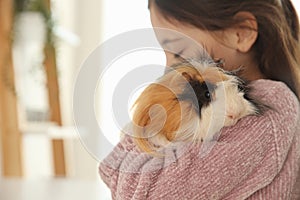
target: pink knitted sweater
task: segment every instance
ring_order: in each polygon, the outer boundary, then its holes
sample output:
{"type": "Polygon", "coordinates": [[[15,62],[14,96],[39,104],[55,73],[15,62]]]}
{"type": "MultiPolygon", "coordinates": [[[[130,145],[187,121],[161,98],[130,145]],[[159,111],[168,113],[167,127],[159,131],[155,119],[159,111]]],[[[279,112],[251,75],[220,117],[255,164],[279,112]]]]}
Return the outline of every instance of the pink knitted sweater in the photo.
{"type": "Polygon", "coordinates": [[[165,149],[165,158],[154,157],[140,152],[129,136],[125,137],[101,163],[99,168],[100,176],[111,190],[113,199],[122,200],[142,200],[146,199],[157,200],[201,200],[212,199],[241,200],[245,199],[278,200],[292,200],[300,198],[300,179],[297,175],[300,164],[300,111],[299,102],[296,97],[286,85],[281,82],[260,79],[252,82],[255,96],[270,105],[273,109],[268,111],[262,116],[251,116],[241,119],[235,126],[223,128],[220,136],[209,153],[204,157],[199,154],[199,145],[179,143],[165,149]]]}

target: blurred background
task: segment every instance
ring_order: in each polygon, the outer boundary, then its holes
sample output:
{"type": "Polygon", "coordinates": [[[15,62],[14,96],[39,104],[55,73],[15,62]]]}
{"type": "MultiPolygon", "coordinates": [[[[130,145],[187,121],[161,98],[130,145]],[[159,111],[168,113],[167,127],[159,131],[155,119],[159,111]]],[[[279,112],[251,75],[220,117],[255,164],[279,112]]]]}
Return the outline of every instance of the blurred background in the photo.
{"type": "MultiPolygon", "coordinates": [[[[151,27],[150,19],[146,0],[87,0],[0,0],[0,160],[0,200],[39,199],[76,199],[110,199],[110,193],[98,175],[98,161],[89,154],[81,143],[74,126],[72,106],[72,98],[75,79],[81,65],[91,52],[104,41],[120,33],[134,29],[151,27]]],[[[147,52],[147,56],[142,57],[143,63],[148,63],[165,64],[163,52],[147,52]]],[[[140,62],[141,57],[134,53],[127,58],[123,58],[114,64],[117,70],[129,63],[134,66],[140,62]]],[[[105,92],[99,91],[99,101],[110,101],[105,92]]],[[[118,130],[112,125],[109,130],[115,135],[114,143],[118,142],[118,130]]],[[[110,111],[97,105],[99,114],[110,111]]],[[[294,4],[300,12],[300,1],[294,0],[294,4]]],[[[117,82],[117,77],[109,80],[117,82]]]]}
{"type": "MultiPolygon", "coordinates": [[[[72,106],[72,98],[75,80],[81,65],[91,52],[104,41],[116,35],[133,29],[151,27],[147,5],[147,1],[135,0],[128,1],[114,0],[91,0],[87,1],[79,0],[0,0],[0,157],[0,200],[28,199],[32,200],[37,199],[110,199],[110,193],[98,175],[98,161],[89,154],[81,143],[74,126],[72,106]]],[[[115,143],[119,137],[115,127],[111,127],[112,133],[116,135],[115,143]]],[[[124,65],[124,62],[133,62],[126,59],[116,65],[124,65]]],[[[160,60],[163,64],[163,55],[160,60]]]]}

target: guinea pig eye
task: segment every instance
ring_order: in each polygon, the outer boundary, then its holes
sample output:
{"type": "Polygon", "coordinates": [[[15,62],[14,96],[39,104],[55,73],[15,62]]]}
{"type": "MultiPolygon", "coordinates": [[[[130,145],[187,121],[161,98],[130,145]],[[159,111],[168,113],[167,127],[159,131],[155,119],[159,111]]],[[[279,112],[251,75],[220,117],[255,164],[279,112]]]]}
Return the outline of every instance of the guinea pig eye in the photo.
{"type": "Polygon", "coordinates": [[[210,92],[208,91],[205,92],[205,97],[208,99],[212,98],[211,97],[210,92]]]}

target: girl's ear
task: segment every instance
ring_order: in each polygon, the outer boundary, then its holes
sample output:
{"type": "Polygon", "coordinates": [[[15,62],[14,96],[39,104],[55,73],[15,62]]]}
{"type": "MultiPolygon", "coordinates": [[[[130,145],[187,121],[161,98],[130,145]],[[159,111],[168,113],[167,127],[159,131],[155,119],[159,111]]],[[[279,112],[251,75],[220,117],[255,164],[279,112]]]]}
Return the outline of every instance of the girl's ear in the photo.
{"type": "Polygon", "coordinates": [[[238,12],[234,17],[236,20],[241,21],[235,28],[235,33],[238,39],[237,42],[236,49],[241,52],[244,53],[248,52],[251,48],[257,39],[258,35],[258,28],[257,21],[255,17],[252,13],[243,11],[244,12],[238,12]]]}
{"type": "Polygon", "coordinates": [[[252,13],[244,11],[240,12],[239,12],[234,16],[234,20],[240,21],[239,22],[239,23],[233,27],[224,31],[223,34],[225,31],[227,41],[230,46],[238,51],[243,53],[247,53],[251,48],[255,42],[258,36],[258,27],[257,22],[255,17],[252,13]]]}

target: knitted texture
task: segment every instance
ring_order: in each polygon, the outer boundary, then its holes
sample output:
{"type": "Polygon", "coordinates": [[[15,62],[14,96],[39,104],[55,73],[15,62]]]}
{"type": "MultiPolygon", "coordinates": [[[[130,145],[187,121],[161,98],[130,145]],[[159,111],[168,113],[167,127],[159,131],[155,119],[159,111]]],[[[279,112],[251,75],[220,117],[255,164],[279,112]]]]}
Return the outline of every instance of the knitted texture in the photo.
{"type": "Polygon", "coordinates": [[[220,136],[206,156],[201,156],[200,150],[201,145],[186,143],[180,143],[172,145],[164,150],[165,157],[155,157],[140,152],[130,137],[126,136],[100,164],[99,171],[101,178],[111,190],[112,199],[121,200],[142,200],[146,199],[155,200],[198,200],[215,199],[236,200],[249,199],[254,200],[258,199],[267,200],[295,200],[299,198],[300,180],[298,174],[300,163],[300,109],[298,99],[284,83],[263,79],[252,82],[254,96],[273,108],[268,110],[261,116],[249,116],[242,119],[234,126],[222,128],[220,136]]]}

